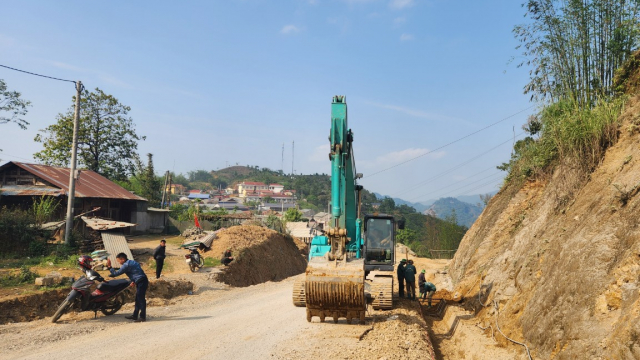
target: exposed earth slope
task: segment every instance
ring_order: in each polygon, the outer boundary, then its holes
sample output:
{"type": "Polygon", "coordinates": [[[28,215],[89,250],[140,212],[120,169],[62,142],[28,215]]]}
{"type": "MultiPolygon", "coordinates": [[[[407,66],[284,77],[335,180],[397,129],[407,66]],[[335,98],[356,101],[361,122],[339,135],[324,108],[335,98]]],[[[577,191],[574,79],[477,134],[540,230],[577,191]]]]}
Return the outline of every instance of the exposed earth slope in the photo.
{"type": "Polygon", "coordinates": [[[527,183],[522,189],[504,188],[495,196],[464,238],[451,265],[451,273],[457,293],[468,294],[466,303],[479,309],[477,317],[486,326],[495,323],[498,309],[500,326],[506,335],[529,346],[535,359],[627,359],[640,358],[640,304],[638,291],[640,271],[640,227],[640,198],[637,194],[640,183],[640,136],[638,132],[640,97],[631,98],[624,111],[619,141],[608,149],[603,160],[585,183],[580,182],[567,167],[558,168],[548,180],[527,183]]]}

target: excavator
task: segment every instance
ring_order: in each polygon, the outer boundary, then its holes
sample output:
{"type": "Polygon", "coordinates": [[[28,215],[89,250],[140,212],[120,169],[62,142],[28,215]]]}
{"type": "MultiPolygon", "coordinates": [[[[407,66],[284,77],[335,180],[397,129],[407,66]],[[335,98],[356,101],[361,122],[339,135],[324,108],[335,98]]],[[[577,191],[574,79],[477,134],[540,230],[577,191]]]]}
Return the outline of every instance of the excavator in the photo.
{"type": "Polygon", "coordinates": [[[364,324],[367,304],[371,302],[373,309],[387,310],[393,308],[393,274],[395,259],[395,227],[403,228],[403,222],[394,220],[393,216],[377,213],[361,216],[361,191],[363,187],[357,184],[357,179],[362,178],[362,174],[356,173],[353,150],[353,132],[349,129],[347,119],[347,106],[345,96],[333,96],[331,108],[330,153],[329,158],[331,162],[331,191],[330,222],[327,227],[322,229],[321,234],[313,237],[310,244],[308,264],[304,279],[294,282],[293,295],[294,306],[306,307],[307,321],[311,322],[313,317],[318,317],[322,323],[329,316],[336,324],[340,318],[346,318],[348,324],[354,320],[364,324]]]}

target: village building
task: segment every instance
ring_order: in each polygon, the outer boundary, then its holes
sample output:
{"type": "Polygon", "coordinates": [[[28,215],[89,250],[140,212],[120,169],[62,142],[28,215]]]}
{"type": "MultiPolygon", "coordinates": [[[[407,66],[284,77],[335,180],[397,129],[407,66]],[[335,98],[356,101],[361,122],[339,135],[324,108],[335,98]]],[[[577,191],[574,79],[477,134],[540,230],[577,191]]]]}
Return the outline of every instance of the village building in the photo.
{"type": "MultiPolygon", "coordinates": [[[[136,224],[135,226],[124,230],[128,233],[136,233],[163,230],[166,217],[166,212],[159,209],[148,208],[148,201],[91,170],[78,170],[75,188],[75,200],[73,206],[73,214],[78,215],[100,207],[90,215],[112,220],[136,224]]],[[[0,206],[16,207],[26,209],[31,207],[36,198],[47,196],[59,199],[59,205],[54,216],[54,220],[63,220],[66,216],[66,210],[68,199],[70,169],[45,165],[33,164],[11,161],[0,166],[0,206]]]]}

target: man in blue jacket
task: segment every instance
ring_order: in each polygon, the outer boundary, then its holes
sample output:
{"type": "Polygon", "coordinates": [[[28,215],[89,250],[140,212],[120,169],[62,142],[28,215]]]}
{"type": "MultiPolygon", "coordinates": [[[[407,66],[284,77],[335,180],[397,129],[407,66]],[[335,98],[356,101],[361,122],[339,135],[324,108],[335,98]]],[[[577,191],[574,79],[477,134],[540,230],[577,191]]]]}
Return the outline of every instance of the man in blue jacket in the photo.
{"type": "Polygon", "coordinates": [[[107,266],[110,273],[109,277],[116,277],[123,274],[126,274],[132,282],[132,287],[135,283],[137,289],[136,294],[134,311],[133,315],[124,317],[133,320],[136,322],[142,322],[146,321],[146,292],[149,282],[146,275],[138,262],[128,259],[126,253],[119,253],[116,257],[116,259],[121,266],[117,271],[112,268],[110,260],[107,261],[107,266]]]}

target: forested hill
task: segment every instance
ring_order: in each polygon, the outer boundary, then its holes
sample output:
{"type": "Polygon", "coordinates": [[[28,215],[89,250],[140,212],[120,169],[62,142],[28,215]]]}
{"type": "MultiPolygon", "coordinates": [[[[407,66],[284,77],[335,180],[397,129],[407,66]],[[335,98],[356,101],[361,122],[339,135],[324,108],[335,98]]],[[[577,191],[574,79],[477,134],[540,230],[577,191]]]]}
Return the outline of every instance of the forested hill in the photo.
{"type": "MultiPolygon", "coordinates": [[[[217,171],[196,170],[188,172],[186,176],[173,174],[173,182],[182,184],[190,189],[197,189],[208,190],[220,187],[225,188],[236,184],[242,181],[251,181],[281,184],[287,189],[295,190],[300,208],[308,208],[318,211],[326,211],[331,195],[331,187],[330,176],[326,174],[299,175],[291,176],[281,172],[255,166],[234,166],[217,171]]],[[[365,189],[362,193],[362,212],[369,213],[374,211],[372,204],[380,202],[380,212],[394,215],[398,219],[406,219],[407,228],[398,232],[398,240],[408,245],[415,251],[422,255],[429,256],[429,249],[446,250],[456,249],[468,227],[457,225],[455,220],[448,219],[444,220],[422,214],[413,207],[405,204],[397,204],[392,198],[386,197],[380,199],[374,194],[365,189]]]]}
{"type": "Polygon", "coordinates": [[[441,219],[454,218],[458,224],[465,226],[469,228],[481,214],[483,210],[483,206],[480,204],[471,204],[451,197],[442,198],[433,203],[427,211],[434,213],[432,214],[441,219]]]}

